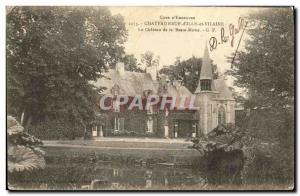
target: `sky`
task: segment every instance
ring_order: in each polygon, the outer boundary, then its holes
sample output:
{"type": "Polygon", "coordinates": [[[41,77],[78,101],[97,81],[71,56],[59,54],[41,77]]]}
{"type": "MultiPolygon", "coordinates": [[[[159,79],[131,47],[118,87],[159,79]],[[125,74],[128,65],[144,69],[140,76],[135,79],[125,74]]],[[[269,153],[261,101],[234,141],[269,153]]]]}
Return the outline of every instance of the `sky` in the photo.
{"type": "MultiPolygon", "coordinates": [[[[121,14],[124,18],[128,32],[128,38],[125,44],[125,50],[127,54],[134,54],[136,58],[140,61],[141,54],[148,50],[152,51],[156,55],[160,56],[160,69],[165,65],[172,65],[178,56],[183,60],[187,59],[193,56],[202,57],[204,52],[204,48],[206,43],[210,46],[209,42],[211,37],[215,37],[218,43],[221,41],[221,28],[223,27],[225,36],[229,36],[229,25],[231,24],[238,28],[239,17],[245,17],[249,13],[258,9],[254,8],[237,7],[233,8],[225,7],[154,7],[110,7],[112,14],[121,14]],[[182,25],[177,26],[145,25],[155,21],[162,22],[180,22],[181,25],[183,22],[196,22],[199,26],[184,26],[182,25]],[[173,28],[172,32],[145,31],[146,28],[173,28]],[[175,31],[175,28],[191,28],[201,30],[194,32],[183,32],[175,31]],[[214,22],[220,24],[217,26],[212,26],[214,22]],[[131,25],[134,23],[140,24],[137,26],[131,25]],[[178,17],[185,17],[185,19],[178,19],[178,17]],[[142,27],[144,31],[139,31],[142,27]],[[205,31],[208,27],[209,32],[205,31]]],[[[217,64],[219,72],[222,73],[230,68],[230,63],[227,59],[237,48],[240,37],[243,34],[241,29],[235,36],[232,48],[230,41],[222,44],[218,44],[215,50],[210,51],[210,58],[217,64]]],[[[243,50],[244,40],[248,38],[246,32],[242,38],[241,44],[239,50],[243,50]]],[[[231,78],[229,82],[233,83],[231,78]]]]}

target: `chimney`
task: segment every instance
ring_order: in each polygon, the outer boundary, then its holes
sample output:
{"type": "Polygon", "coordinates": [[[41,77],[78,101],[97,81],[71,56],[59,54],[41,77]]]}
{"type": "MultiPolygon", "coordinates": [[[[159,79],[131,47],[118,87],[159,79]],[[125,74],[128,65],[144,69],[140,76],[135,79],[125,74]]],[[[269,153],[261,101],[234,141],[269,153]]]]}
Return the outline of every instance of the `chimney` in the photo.
{"type": "Polygon", "coordinates": [[[156,81],[157,79],[157,71],[155,66],[150,66],[152,67],[147,67],[146,69],[146,73],[150,74],[150,75],[152,79],[152,80],[156,81]]]}
{"type": "Polygon", "coordinates": [[[120,75],[123,75],[125,72],[125,67],[123,62],[118,62],[116,65],[116,71],[118,71],[120,75]]]}

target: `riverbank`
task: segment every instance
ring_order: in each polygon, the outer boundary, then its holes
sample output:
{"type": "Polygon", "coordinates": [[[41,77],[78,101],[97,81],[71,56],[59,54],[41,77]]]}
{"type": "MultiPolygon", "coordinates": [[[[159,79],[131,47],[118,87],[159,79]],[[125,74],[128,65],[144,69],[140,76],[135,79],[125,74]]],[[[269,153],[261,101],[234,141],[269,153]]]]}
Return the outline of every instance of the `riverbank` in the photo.
{"type": "Polygon", "coordinates": [[[189,146],[193,145],[191,144],[193,143],[185,139],[173,139],[151,138],[127,138],[107,137],[99,137],[92,140],[44,140],[43,142],[45,146],[50,146],[71,147],[75,147],[79,145],[83,147],[84,148],[105,148],[103,147],[110,148],[132,148],[137,149],[135,148],[148,149],[148,148],[155,149],[162,149],[160,150],[169,149],[174,149],[181,150],[188,149],[188,145],[189,146]]]}
{"type": "Polygon", "coordinates": [[[160,162],[171,163],[178,165],[191,165],[196,164],[200,157],[198,150],[187,148],[193,143],[184,139],[171,139],[149,138],[110,138],[104,137],[102,138],[98,138],[94,140],[59,140],[43,141],[45,147],[43,147],[49,157],[56,156],[58,152],[61,154],[63,153],[65,157],[73,156],[77,154],[90,156],[92,155],[104,157],[107,157],[107,159],[114,159],[120,157],[125,158],[129,158],[137,160],[142,160],[146,161],[151,159],[155,160],[159,160],[160,162]]]}

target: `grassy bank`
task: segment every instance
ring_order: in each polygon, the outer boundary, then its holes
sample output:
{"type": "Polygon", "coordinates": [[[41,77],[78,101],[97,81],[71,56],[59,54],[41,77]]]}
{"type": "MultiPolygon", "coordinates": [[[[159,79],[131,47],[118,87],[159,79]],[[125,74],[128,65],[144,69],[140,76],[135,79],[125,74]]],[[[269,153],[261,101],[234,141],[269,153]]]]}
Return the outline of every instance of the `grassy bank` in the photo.
{"type": "Polygon", "coordinates": [[[115,141],[105,140],[107,141],[79,140],[75,140],[71,141],[44,141],[44,148],[46,152],[46,156],[53,157],[60,155],[63,155],[64,157],[75,156],[88,156],[107,157],[104,159],[127,159],[129,158],[137,160],[146,160],[153,159],[157,160],[161,162],[169,162],[178,164],[183,165],[189,165],[196,164],[200,156],[199,152],[193,149],[189,149],[190,142],[180,141],[163,141],[161,142],[157,140],[155,141],[147,141],[143,140],[135,141],[120,141],[122,140],[115,141]]]}

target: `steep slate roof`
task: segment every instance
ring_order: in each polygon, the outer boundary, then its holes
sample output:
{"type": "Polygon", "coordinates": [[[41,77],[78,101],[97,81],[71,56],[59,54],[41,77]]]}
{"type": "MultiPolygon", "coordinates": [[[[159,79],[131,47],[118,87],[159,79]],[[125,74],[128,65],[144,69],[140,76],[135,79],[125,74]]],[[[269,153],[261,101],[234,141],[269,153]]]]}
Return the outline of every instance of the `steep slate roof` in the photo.
{"type": "MultiPolygon", "coordinates": [[[[103,75],[107,76],[99,79],[93,84],[98,87],[102,86],[108,88],[101,93],[104,94],[111,94],[111,90],[116,84],[120,89],[120,94],[125,95],[132,96],[139,95],[143,95],[145,90],[151,90],[154,94],[158,94],[158,92],[160,85],[159,81],[154,81],[149,73],[140,73],[138,72],[124,71],[121,75],[119,71],[114,69],[110,69],[103,75]]],[[[225,82],[224,78],[217,79],[213,80],[211,62],[209,55],[207,45],[205,48],[202,67],[200,75],[200,79],[212,79],[212,91],[215,91],[219,93],[218,98],[225,99],[233,99],[232,93],[229,89],[225,82]]],[[[191,96],[192,94],[186,87],[178,85],[167,85],[167,91],[162,95],[171,96],[181,96],[183,95],[187,97],[191,96]]],[[[198,85],[196,92],[200,91],[200,85],[198,85]]]]}
{"type": "Polygon", "coordinates": [[[209,56],[209,52],[207,47],[207,43],[205,46],[204,53],[202,61],[202,65],[200,75],[200,80],[205,79],[213,79],[212,71],[211,60],[209,56]]]}
{"type": "MultiPolygon", "coordinates": [[[[142,73],[125,71],[122,75],[117,71],[112,69],[105,73],[106,78],[103,77],[93,84],[98,87],[103,86],[107,88],[102,94],[111,94],[111,88],[115,85],[119,85],[122,96],[123,95],[133,96],[138,95],[143,95],[144,90],[152,90],[155,95],[158,91],[159,86],[159,82],[152,80],[150,74],[146,73],[142,73]]],[[[219,98],[229,99],[233,99],[232,93],[229,89],[224,79],[222,78],[213,80],[212,85],[212,90],[220,93],[219,98]]],[[[182,86],[178,86],[168,85],[167,88],[166,96],[180,96],[182,95],[187,96],[191,96],[192,94],[186,87],[182,86]]]]}
{"type": "MultiPolygon", "coordinates": [[[[150,74],[146,73],[142,73],[126,71],[125,70],[123,74],[121,74],[117,71],[113,69],[109,69],[105,74],[107,78],[101,77],[103,78],[97,79],[99,80],[93,84],[98,87],[103,86],[107,88],[102,94],[111,94],[111,89],[114,85],[118,85],[120,88],[120,94],[129,96],[142,95],[145,90],[151,90],[156,94],[157,94],[159,86],[159,82],[157,81],[152,80],[150,74]]],[[[191,96],[192,94],[186,87],[182,86],[176,86],[168,85],[167,87],[167,91],[165,95],[170,96],[181,96],[179,95],[191,96]]]]}

